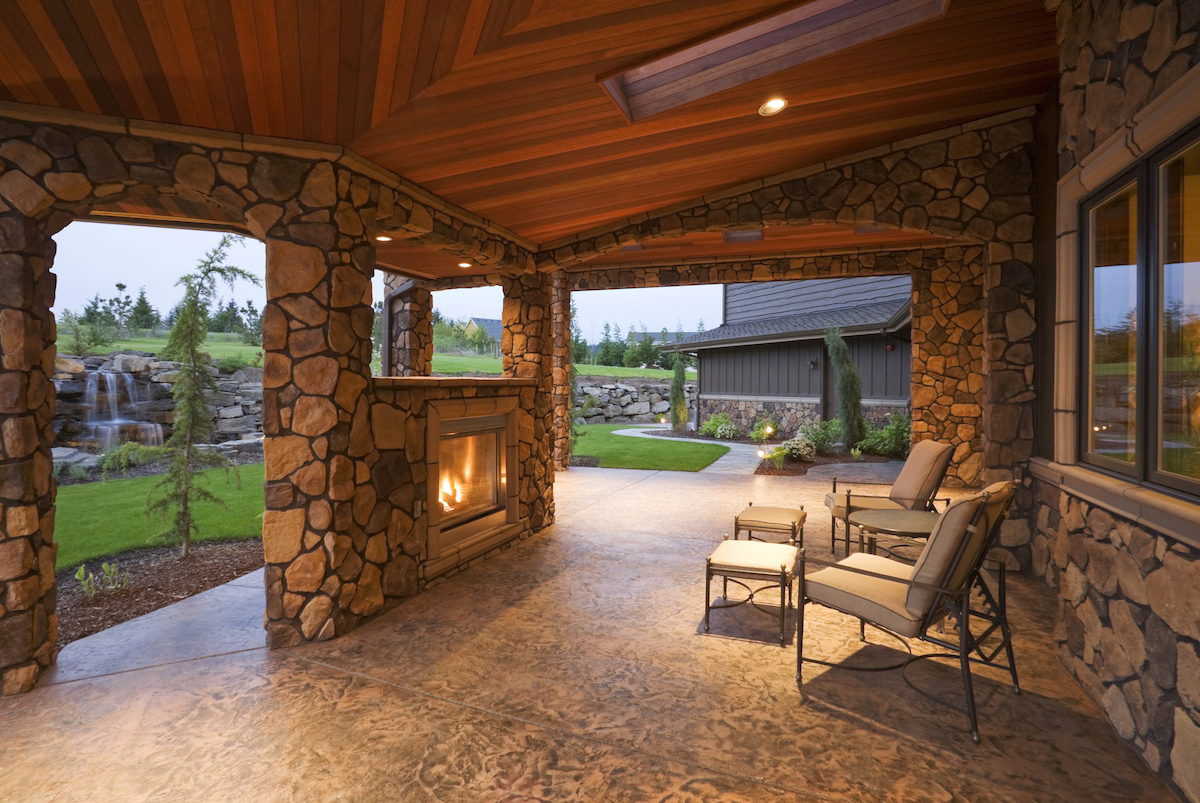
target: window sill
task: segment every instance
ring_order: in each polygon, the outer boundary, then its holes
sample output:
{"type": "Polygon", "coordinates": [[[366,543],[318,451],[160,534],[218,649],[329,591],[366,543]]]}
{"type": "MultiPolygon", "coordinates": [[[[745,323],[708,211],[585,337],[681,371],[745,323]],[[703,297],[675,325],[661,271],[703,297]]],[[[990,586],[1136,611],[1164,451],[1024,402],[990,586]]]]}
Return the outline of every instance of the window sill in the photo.
{"type": "Polygon", "coordinates": [[[1200,502],[1189,502],[1159,491],[1080,465],[1067,465],[1034,457],[1029,462],[1030,474],[1111,513],[1160,534],[1194,547],[1200,547],[1200,502]]]}

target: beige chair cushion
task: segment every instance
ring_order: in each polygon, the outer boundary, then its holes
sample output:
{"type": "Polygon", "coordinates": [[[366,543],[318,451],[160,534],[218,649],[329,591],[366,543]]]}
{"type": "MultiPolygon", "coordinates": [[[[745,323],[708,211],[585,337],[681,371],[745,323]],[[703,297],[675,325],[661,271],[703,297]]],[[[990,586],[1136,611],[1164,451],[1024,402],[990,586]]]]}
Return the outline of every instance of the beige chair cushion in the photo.
{"type": "Polygon", "coordinates": [[[838,562],[838,566],[846,566],[896,578],[905,582],[896,582],[857,574],[832,567],[807,575],[804,579],[805,596],[809,599],[877,624],[902,636],[910,637],[919,634],[921,619],[911,614],[904,603],[910,587],[906,584],[914,567],[884,557],[867,553],[855,553],[838,562]]]}
{"type": "Polygon", "coordinates": [[[799,552],[798,548],[790,545],[746,540],[727,540],[722,542],[710,556],[709,561],[714,572],[730,571],[739,572],[761,572],[765,574],[778,574],[782,566],[790,579],[794,574],[799,552]]]}
{"type": "Polygon", "coordinates": [[[794,527],[798,529],[804,526],[806,519],[806,513],[801,509],[761,506],[752,506],[748,507],[735,517],[735,527],[748,530],[760,530],[789,531],[794,527]]]}
{"type": "MultiPolygon", "coordinates": [[[[917,582],[954,589],[964,582],[979,553],[991,541],[991,534],[998,525],[999,513],[1006,508],[1013,491],[1012,482],[1002,482],[991,485],[982,492],[954,503],[943,513],[913,568],[912,578],[917,582]],[[979,507],[984,504],[985,493],[988,499],[975,533],[971,535],[953,574],[948,574],[962,539],[968,535],[966,530],[979,507]]],[[[914,616],[923,617],[935,599],[936,592],[913,587],[908,595],[907,608],[914,616]]]]}
{"type": "MultiPolygon", "coordinates": [[[[908,509],[887,497],[879,496],[873,496],[850,493],[850,503],[856,509],[908,509]]],[[[825,504],[830,510],[833,517],[843,520],[846,516],[846,493],[830,493],[825,496],[825,504]]]]}
{"type": "Polygon", "coordinates": [[[925,440],[914,445],[889,495],[891,499],[898,501],[906,509],[915,510],[924,509],[929,501],[938,490],[952,455],[952,445],[931,440],[925,440]]]}

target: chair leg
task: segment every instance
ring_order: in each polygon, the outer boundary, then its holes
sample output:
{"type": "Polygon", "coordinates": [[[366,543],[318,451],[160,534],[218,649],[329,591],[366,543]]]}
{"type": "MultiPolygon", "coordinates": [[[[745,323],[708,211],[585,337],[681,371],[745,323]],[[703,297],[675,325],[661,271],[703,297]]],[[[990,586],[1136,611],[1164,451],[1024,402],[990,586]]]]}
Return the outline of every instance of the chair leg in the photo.
{"type": "Polygon", "coordinates": [[[970,606],[970,594],[963,594],[959,624],[959,640],[960,664],[970,722],[972,738],[975,743],[980,743],[977,721],[977,715],[974,696],[969,654],[970,646],[970,630],[969,626],[970,606]]]}
{"type": "Polygon", "coordinates": [[[801,572],[799,580],[799,586],[797,598],[797,628],[796,632],[797,654],[797,659],[796,678],[798,686],[802,684],[803,643],[804,633],[805,591],[805,586],[803,576],[801,572]]]}
{"type": "Polygon", "coordinates": [[[786,646],[786,616],[787,604],[785,586],[788,582],[786,572],[781,569],[779,581],[780,581],[780,592],[781,596],[780,603],[780,638],[781,646],[786,646]]]}
{"type": "Polygon", "coordinates": [[[836,517],[831,515],[831,553],[836,557],[836,517]]]}
{"type": "Polygon", "coordinates": [[[866,642],[865,633],[865,620],[860,618],[860,641],[866,642]]]}
{"type": "Polygon", "coordinates": [[[711,562],[709,562],[706,571],[706,605],[704,627],[705,633],[709,632],[711,605],[711,579],[712,577],[711,562]]]}
{"type": "Polygon", "coordinates": [[[1006,606],[1006,573],[1005,564],[1001,563],[999,568],[998,591],[998,614],[1008,662],[1012,679],[1014,693],[1020,694],[1020,690],[1011,635],[1007,619],[1006,606]]]}

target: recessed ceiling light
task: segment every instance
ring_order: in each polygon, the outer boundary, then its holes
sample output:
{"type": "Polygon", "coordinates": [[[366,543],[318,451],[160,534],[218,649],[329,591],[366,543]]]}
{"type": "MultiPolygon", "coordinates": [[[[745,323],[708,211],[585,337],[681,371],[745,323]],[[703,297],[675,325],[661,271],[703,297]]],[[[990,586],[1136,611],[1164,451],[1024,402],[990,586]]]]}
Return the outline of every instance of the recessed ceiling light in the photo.
{"type": "Polygon", "coordinates": [[[393,240],[393,238],[389,236],[385,235],[376,235],[375,239],[380,242],[389,242],[393,240]]]}
{"type": "Polygon", "coordinates": [[[459,264],[458,262],[458,267],[463,268],[470,268],[473,264],[469,262],[460,262],[459,264]]]}
{"type": "Polygon", "coordinates": [[[758,110],[758,114],[762,116],[770,116],[779,113],[787,107],[788,103],[785,99],[779,98],[774,98],[761,105],[758,110]]]}

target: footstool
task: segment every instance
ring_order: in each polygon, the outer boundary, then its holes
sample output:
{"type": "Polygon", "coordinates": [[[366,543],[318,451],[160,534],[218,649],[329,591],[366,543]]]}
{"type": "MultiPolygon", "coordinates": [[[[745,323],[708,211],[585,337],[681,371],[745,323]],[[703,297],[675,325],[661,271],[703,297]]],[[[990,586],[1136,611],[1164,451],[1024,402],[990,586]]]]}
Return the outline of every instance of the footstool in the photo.
{"type": "Polygon", "coordinates": [[[754,541],[724,540],[707,559],[705,632],[709,632],[709,617],[712,609],[734,607],[749,602],[762,609],[754,600],[754,593],[778,586],[781,596],[779,609],[781,646],[786,643],[785,603],[787,608],[792,607],[792,583],[800,549],[793,545],[754,541]],[[711,598],[711,578],[721,576],[724,582],[722,604],[713,604],[711,598]],[[748,595],[746,599],[731,603],[728,599],[728,585],[731,580],[746,589],[748,595]],[[756,581],[769,583],[756,589],[744,581],[756,581]]]}
{"type": "Polygon", "coordinates": [[[753,539],[753,532],[770,532],[788,536],[788,543],[803,547],[803,529],[807,518],[803,507],[793,508],[758,506],[750,505],[734,517],[734,540],[737,540],[741,531],[746,531],[748,539],[753,539]]]}

